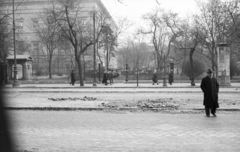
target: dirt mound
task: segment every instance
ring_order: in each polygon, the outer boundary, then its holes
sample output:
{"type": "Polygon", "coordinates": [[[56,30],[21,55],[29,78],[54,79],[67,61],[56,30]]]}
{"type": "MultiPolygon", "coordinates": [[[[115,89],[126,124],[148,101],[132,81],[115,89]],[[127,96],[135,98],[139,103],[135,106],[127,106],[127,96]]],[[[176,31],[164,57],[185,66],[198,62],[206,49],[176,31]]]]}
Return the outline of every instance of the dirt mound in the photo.
{"type": "Polygon", "coordinates": [[[147,109],[161,109],[176,110],[178,109],[180,105],[175,103],[172,99],[173,98],[160,98],[162,99],[157,99],[151,100],[151,99],[135,101],[136,102],[130,101],[132,102],[117,102],[101,103],[101,105],[100,106],[108,108],[130,108],[147,109]]]}

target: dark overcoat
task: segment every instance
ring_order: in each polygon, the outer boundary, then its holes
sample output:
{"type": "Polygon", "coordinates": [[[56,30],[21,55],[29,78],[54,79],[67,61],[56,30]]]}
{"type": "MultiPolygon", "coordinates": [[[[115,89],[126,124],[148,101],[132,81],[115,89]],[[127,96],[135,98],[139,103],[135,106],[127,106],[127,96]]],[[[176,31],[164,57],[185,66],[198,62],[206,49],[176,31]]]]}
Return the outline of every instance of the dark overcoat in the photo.
{"type": "Polygon", "coordinates": [[[104,72],[103,77],[102,83],[106,84],[108,79],[108,73],[106,72],[104,72]]]}
{"type": "Polygon", "coordinates": [[[152,81],[153,79],[153,83],[157,83],[158,81],[157,74],[155,72],[153,75],[152,81]]]}
{"type": "Polygon", "coordinates": [[[216,79],[217,78],[211,78],[207,76],[202,79],[201,84],[200,86],[204,94],[204,98],[203,105],[204,105],[209,108],[219,108],[218,99],[219,85],[216,79]]]}
{"type": "Polygon", "coordinates": [[[169,75],[169,80],[168,78],[170,85],[173,81],[173,74],[172,71],[169,75]]]}
{"type": "Polygon", "coordinates": [[[71,83],[75,83],[75,75],[72,71],[71,74],[71,83]]]}

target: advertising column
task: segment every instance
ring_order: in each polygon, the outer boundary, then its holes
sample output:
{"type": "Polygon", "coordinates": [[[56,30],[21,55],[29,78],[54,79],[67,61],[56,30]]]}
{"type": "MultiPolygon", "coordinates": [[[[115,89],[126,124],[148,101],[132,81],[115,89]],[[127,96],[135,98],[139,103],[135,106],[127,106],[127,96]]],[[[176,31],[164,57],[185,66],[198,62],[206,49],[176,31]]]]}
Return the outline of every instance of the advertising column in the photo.
{"type": "Polygon", "coordinates": [[[222,43],[218,44],[218,74],[219,80],[218,80],[220,85],[228,86],[231,85],[230,74],[230,49],[229,44],[225,43],[222,43]]]}

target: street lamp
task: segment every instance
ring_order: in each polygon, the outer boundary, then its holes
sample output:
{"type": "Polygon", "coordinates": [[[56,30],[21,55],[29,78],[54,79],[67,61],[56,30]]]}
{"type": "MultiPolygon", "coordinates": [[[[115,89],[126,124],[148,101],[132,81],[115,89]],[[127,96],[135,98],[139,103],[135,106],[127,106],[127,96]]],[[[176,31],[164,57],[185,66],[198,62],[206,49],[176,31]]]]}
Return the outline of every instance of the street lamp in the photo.
{"type": "Polygon", "coordinates": [[[126,64],[126,70],[125,68],[126,74],[126,78],[125,83],[129,82],[128,81],[128,64],[126,64]]]}
{"type": "Polygon", "coordinates": [[[94,8],[93,17],[93,37],[94,41],[93,39],[94,46],[94,50],[92,51],[94,51],[93,55],[94,61],[94,79],[93,86],[97,86],[96,79],[96,51],[95,40],[96,42],[95,37],[95,10],[94,8]]]}
{"type": "Polygon", "coordinates": [[[167,79],[166,76],[165,64],[166,56],[164,54],[164,64],[163,71],[164,69],[163,82],[163,86],[167,86],[166,79],[167,79]]]}
{"type": "Polygon", "coordinates": [[[14,56],[14,80],[12,86],[15,87],[19,87],[20,85],[17,79],[17,71],[18,73],[17,68],[16,54],[15,41],[15,19],[14,4],[14,0],[12,1],[13,5],[13,42],[14,56]]]}
{"type": "Polygon", "coordinates": [[[138,78],[139,74],[138,71],[139,73],[139,69],[137,65],[137,88],[139,85],[139,76],[138,78]]]}
{"type": "Polygon", "coordinates": [[[99,81],[101,81],[101,63],[98,63],[99,73],[99,81]]]}

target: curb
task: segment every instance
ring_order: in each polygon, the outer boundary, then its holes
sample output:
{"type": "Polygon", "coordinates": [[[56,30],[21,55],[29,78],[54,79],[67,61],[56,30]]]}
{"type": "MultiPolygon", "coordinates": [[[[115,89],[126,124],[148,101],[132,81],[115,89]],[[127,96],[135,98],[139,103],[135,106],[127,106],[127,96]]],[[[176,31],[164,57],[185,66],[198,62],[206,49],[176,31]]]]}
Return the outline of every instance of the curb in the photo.
{"type": "MultiPolygon", "coordinates": [[[[14,92],[31,93],[40,93],[38,92],[45,93],[202,93],[202,91],[198,90],[200,91],[169,91],[159,90],[153,91],[155,90],[148,91],[144,90],[146,91],[135,90],[129,91],[116,91],[118,90],[114,91],[115,90],[110,91],[106,91],[102,90],[102,91],[91,90],[85,91],[87,90],[81,91],[82,90],[75,91],[71,90],[73,91],[59,90],[54,91],[50,90],[52,91],[36,90],[32,90],[34,91],[29,90],[23,91],[25,90],[2,90],[2,92],[14,92]]],[[[221,91],[218,93],[240,93],[239,91],[221,91]]]]}
{"type": "MultiPolygon", "coordinates": [[[[28,89],[36,88],[39,89],[88,89],[105,88],[124,89],[128,88],[131,89],[142,88],[149,89],[149,88],[153,89],[155,88],[157,89],[162,88],[166,89],[167,88],[190,88],[188,89],[193,88],[200,88],[200,86],[168,86],[170,87],[166,86],[155,86],[157,87],[149,86],[150,87],[146,86],[128,86],[130,87],[126,86],[94,86],[96,87],[92,86],[82,86],[66,87],[57,87],[59,86],[53,87],[51,86],[47,87],[31,86],[21,86],[19,87],[15,87],[14,88],[19,89],[25,88],[28,89]]],[[[239,86],[222,86],[219,88],[239,88],[239,86]]],[[[4,88],[12,88],[14,87],[3,87],[4,88]]]]}
{"type": "MultiPolygon", "coordinates": [[[[170,109],[152,108],[100,108],[102,107],[96,108],[91,107],[89,108],[85,108],[81,107],[77,108],[63,107],[5,107],[2,109],[7,110],[25,110],[42,111],[100,111],[109,110],[126,111],[151,111],[158,112],[171,111],[170,109]]],[[[192,109],[183,109],[171,110],[174,111],[184,111],[182,112],[191,111],[204,111],[204,108],[194,108],[192,109]]],[[[230,111],[235,112],[240,111],[240,109],[216,109],[219,111],[230,111]]]]}
{"type": "Polygon", "coordinates": [[[44,111],[79,111],[77,110],[82,111],[101,111],[105,109],[106,108],[78,108],[62,107],[5,107],[2,109],[7,110],[29,110],[44,111]]]}
{"type": "MultiPolygon", "coordinates": [[[[217,109],[217,111],[240,111],[240,109],[217,109]]],[[[206,110],[203,108],[193,108],[193,110],[206,110]]]]}

